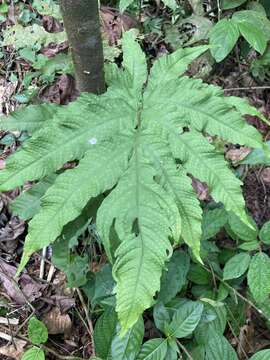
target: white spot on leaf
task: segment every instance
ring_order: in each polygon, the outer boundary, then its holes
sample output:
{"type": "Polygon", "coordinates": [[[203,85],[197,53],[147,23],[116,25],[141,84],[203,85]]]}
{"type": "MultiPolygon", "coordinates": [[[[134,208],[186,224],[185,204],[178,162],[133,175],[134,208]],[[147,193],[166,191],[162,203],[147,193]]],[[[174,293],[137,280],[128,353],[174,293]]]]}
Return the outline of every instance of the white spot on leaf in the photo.
{"type": "Polygon", "coordinates": [[[97,144],[97,139],[94,137],[88,140],[89,144],[93,145],[97,144]]]}

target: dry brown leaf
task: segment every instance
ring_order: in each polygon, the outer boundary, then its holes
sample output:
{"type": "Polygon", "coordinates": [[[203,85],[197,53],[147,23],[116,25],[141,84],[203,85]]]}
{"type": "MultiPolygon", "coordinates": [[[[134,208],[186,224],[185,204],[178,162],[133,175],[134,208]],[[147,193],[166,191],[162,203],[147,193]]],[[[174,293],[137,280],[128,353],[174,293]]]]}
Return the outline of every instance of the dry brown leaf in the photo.
{"type": "Polygon", "coordinates": [[[269,184],[270,184],[270,167],[266,167],[268,168],[263,169],[261,173],[261,180],[266,183],[269,184]]]}
{"type": "Polygon", "coordinates": [[[13,278],[15,276],[17,269],[13,266],[7,263],[0,259],[0,280],[4,289],[6,293],[16,304],[20,305],[24,305],[27,301],[31,303],[33,301],[38,298],[42,295],[42,290],[46,287],[43,285],[38,283],[32,279],[29,275],[25,274],[22,275],[19,280],[19,288],[13,278]]]}
{"type": "Polygon", "coordinates": [[[42,318],[42,320],[46,326],[48,330],[48,333],[53,335],[58,334],[69,334],[71,330],[72,324],[71,317],[67,314],[61,314],[60,308],[56,307],[55,307],[42,318]]]}
{"type": "Polygon", "coordinates": [[[241,161],[251,152],[251,149],[250,149],[246,147],[242,147],[238,149],[231,149],[228,151],[227,152],[225,156],[227,160],[231,160],[234,163],[241,161]]]}
{"type": "Polygon", "coordinates": [[[26,346],[27,342],[23,340],[18,339],[14,339],[14,341],[16,348],[15,348],[13,344],[0,347],[0,354],[14,359],[16,360],[21,359],[22,356],[24,351],[24,347],[26,346]]]}
{"type": "Polygon", "coordinates": [[[207,184],[203,183],[198,180],[194,178],[192,178],[192,184],[193,188],[197,194],[198,197],[200,201],[209,200],[209,193],[207,184]]]}

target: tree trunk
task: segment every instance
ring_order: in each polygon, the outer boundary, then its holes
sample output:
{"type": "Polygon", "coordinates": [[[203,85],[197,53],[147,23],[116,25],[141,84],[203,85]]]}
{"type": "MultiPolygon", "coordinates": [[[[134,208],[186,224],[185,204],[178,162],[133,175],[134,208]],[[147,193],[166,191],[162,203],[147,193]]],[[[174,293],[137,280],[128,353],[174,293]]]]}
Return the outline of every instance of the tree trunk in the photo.
{"type": "Polygon", "coordinates": [[[93,92],[99,94],[105,91],[104,68],[103,48],[102,43],[100,27],[99,15],[98,0],[60,0],[61,11],[63,16],[64,24],[72,53],[78,90],[82,92],[93,92]]]}

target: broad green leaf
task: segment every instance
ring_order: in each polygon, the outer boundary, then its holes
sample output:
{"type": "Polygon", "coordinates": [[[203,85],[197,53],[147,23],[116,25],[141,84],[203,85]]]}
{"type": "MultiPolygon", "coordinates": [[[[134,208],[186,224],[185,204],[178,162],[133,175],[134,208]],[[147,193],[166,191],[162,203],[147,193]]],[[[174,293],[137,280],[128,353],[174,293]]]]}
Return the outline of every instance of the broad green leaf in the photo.
{"type": "Polygon", "coordinates": [[[119,8],[122,13],[127,9],[127,7],[133,3],[133,0],[120,0],[119,4],[119,8]]]}
{"type": "Polygon", "coordinates": [[[226,307],[221,303],[215,302],[208,299],[202,299],[204,306],[204,310],[202,316],[198,325],[196,328],[194,333],[196,341],[198,344],[207,346],[213,332],[220,335],[224,333],[226,327],[227,321],[227,314],[226,307]]]}
{"type": "Polygon", "coordinates": [[[201,181],[208,183],[210,192],[215,201],[223,203],[227,211],[231,211],[239,215],[242,221],[249,225],[250,223],[245,212],[245,204],[241,189],[241,184],[240,180],[236,179],[228,168],[224,160],[223,155],[216,153],[215,155],[212,153],[213,149],[211,144],[197,132],[186,132],[179,136],[173,136],[171,139],[171,145],[173,148],[173,153],[184,163],[183,165],[187,172],[191,173],[201,181]]]}
{"type": "Polygon", "coordinates": [[[115,360],[113,359],[126,360],[135,360],[138,353],[139,353],[143,339],[144,335],[144,323],[142,318],[138,318],[140,319],[134,324],[132,328],[130,328],[123,338],[121,338],[116,334],[112,340],[111,346],[111,350],[108,359],[115,360]]]}
{"type": "Polygon", "coordinates": [[[259,233],[260,240],[264,243],[269,245],[270,243],[270,221],[265,222],[259,233]]]}
{"type": "Polygon", "coordinates": [[[231,20],[237,25],[240,32],[249,44],[257,51],[261,54],[263,54],[267,46],[267,42],[270,38],[270,21],[265,16],[258,12],[251,10],[242,10],[244,11],[235,12],[231,20]]]}
{"type": "Polygon", "coordinates": [[[227,222],[227,213],[224,208],[217,208],[215,209],[206,211],[203,216],[202,227],[202,240],[207,240],[215,236],[227,222]]]}
{"type": "Polygon", "coordinates": [[[30,105],[26,107],[16,111],[12,113],[6,117],[1,117],[0,125],[1,129],[15,131],[26,131],[31,134],[38,130],[52,118],[57,112],[59,106],[55,104],[42,104],[40,105],[30,105]]]}
{"type": "Polygon", "coordinates": [[[33,317],[29,320],[28,325],[28,336],[31,342],[36,345],[39,345],[46,342],[48,339],[48,331],[46,327],[43,323],[43,322],[38,320],[36,317],[33,317]]]}
{"type": "Polygon", "coordinates": [[[24,220],[29,220],[40,211],[41,198],[46,192],[49,188],[54,182],[56,178],[56,174],[52,174],[52,175],[45,178],[41,181],[28,190],[22,193],[11,203],[11,207],[13,214],[18,216],[24,220]]]}
{"type": "Polygon", "coordinates": [[[248,0],[221,0],[221,5],[222,9],[226,10],[235,8],[245,3],[248,0]]]}
{"type": "Polygon", "coordinates": [[[198,47],[190,48],[180,49],[169,55],[165,55],[159,58],[154,64],[150,72],[150,76],[148,80],[148,84],[145,96],[151,96],[151,92],[157,87],[162,86],[167,82],[176,78],[184,73],[192,62],[210,48],[207,46],[196,46],[198,47]]]}
{"type": "Polygon", "coordinates": [[[39,348],[36,347],[32,347],[24,353],[21,359],[22,360],[45,360],[45,355],[43,350],[39,348]]]}
{"type": "Polygon", "coordinates": [[[223,275],[223,279],[226,280],[238,278],[246,272],[249,266],[250,262],[250,255],[247,253],[240,253],[229,259],[229,260],[225,265],[223,275]]]}
{"type": "Polygon", "coordinates": [[[126,169],[128,154],[129,149],[123,141],[120,147],[112,146],[110,150],[109,159],[107,155],[109,148],[101,145],[95,145],[92,149],[88,151],[83,159],[76,168],[69,170],[58,176],[53,187],[50,188],[42,199],[42,209],[37,215],[29,224],[29,231],[25,241],[24,252],[19,271],[24,267],[32,253],[37,250],[52,243],[61,233],[63,226],[78,217],[90,198],[93,198],[106,190],[111,188],[117,181],[119,176],[126,169]],[[40,228],[47,229],[46,232],[41,233],[40,228]],[[92,165],[90,171],[89,166],[90,160],[92,165]]]}
{"type": "Polygon", "coordinates": [[[220,62],[226,58],[228,54],[232,51],[237,41],[239,36],[239,32],[238,27],[229,19],[225,18],[221,20],[211,29],[210,36],[211,53],[217,62],[220,62]]]}
{"type": "Polygon", "coordinates": [[[137,360],[165,360],[166,355],[167,351],[167,339],[159,338],[157,339],[152,339],[143,344],[142,348],[136,359],[137,360]]]}
{"type": "Polygon", "coordinates": [[[248,275],[247,280],[248,278],[248,284],[252,294],[255,300],[259,302],[264,302],[268,297],[270,293],[270,259],[267,254],[260,252],[255,254],[252,259],[249,268],[248,275]]]}
{"type": "Polygon", "coordinates": [[[164,271],[161,280],[161,286],[160,291],[157,299],[165,304],[168,303],[171,299],[175,297],[177,293],[181,291],[182,288],[186,281],[186,277],[189,269],[190,259],[186,253],[178,251],[175,251],[167,267],[169,269],[166,271],[164,271]]]}
{"type": "Polygon", "coordinates": [[[98,319],[95,325],[94,332],[94,339],[96,351],[97,355],[104,359],[108,359],[107,358],[110,353],[111,349],[111,344],[113,339],[116,334],[117,318],[117,314],[113,308],[107,308],[104,312],[98,319]]]}
{"type": "Polygon", "coordinates": [[[167,336],[181,338],[185,337],[191,334],[195,329],[199,322],[202,315],[203,309],[203,303],[188,301],[180,308],[175,313],[171,322],[167,328],[167,336]]]}
{"type": "Polygon", "coordinates": [[[201,265],[197,264],[191,264],[190,269],[187,276],[189,280],[196,284],[201,285],[208,285],[211,281],[211,274],[202,267],[201,265]]]}
{"type": "Polygon", "coordinates": [[[254,241],[245,242],[243,243],[238,246],[239,249],[247,251],[251,251],[258,250],[260,246],[260,244],[258,240],[254,241]]]}
{"type": "Polygon", "coordinates": [[[267,350],[263,350],[259,351],[250,358],[250,360],[268,360],[270,357],[270,349],[265,349],[267,350]]]}
{"type": "Polygon", "coordinates": [[[166,329],[166,324],[170,322],[171,318],[170,314],[168,310],[163,304],[164,303],[158,303],[156,304],[153,309],[153,314],[155,325],[156,327],[164,333],[165,333],[166,329]]]}
{"type": "Polygon", "coordinates": [[[173,10],[176,10],[178,5],[177,4],[175,0],[163,0],[163,3],[168,7],[173,10]]]}
{"type": "Polygon", "coordinates": [[[249,221],[253,228],[250,227],[240,220],[238,216],[231,212],[229,212],[228,217],[228,225],[230,229],[236,237],[244,241],[254,241],[257,239],[258,233],[257,226],[254,220],[249,216],[249,221]]]}
{"type": "Polygon", "coordinates": [[[122,42],[123,56],[123,65],[126,71],[128,71],[132,78],[134,91],[139,100],[142,92],[142,87],[146,81],[147,77],[147,68],[145,55],[142,50],[140,45],[135,41],[137,33],[134,29],[124,33],[122,42]]]}
{"type": "Polygon", "coordinates": [[[218,334],[214,332],[212,332],[210,340],[207,345],[205,349],[206,349],[206,355],[205,360],[237,360],[237,356],[236,353],[230,344],[225,337],[218,334]]]}

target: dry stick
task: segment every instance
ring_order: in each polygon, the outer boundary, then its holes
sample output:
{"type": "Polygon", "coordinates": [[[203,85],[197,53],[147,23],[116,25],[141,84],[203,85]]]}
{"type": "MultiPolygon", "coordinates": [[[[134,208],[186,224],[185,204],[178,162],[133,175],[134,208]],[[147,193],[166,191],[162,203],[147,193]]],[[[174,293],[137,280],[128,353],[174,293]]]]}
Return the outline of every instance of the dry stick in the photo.
{"type": "Polygon", "coordinates": [[[254,86],[250,87],[246,87],[232,88],[225,88],[224,91],[236,91],[240,90],[238,91],[245,90],[261,90],[270,89],[270,86],[254,86]]]}
{"type": "Polygon", "coordinates": [[[47,251],[47,247],[45,247],[47,246],[43,247],[42,251],[42,255],[40,265],[40,271],[39,278],[42,279],[44,278],[45,264],[46,255],[47,251]]]}
{"type": "Polygon", "coordinates": [[[178,345],[183,351],[187,356],[189,360],[194,360],[193,358],[184,345],[177,339],[176,340],[176,341],[178,345]]]}
{"type": "Polygon", "coordinates": [[[92,344],[92,350],[94,357],[95,355],[95,348],[93,334],[94,333],[93,326],[92,322],[89,316],[89,312],[84,300],[83,296],[80,290],[81,289],[76,288],[77,293],[81,302],[83,309],[85,313],[88,324],[89,329],[89,333],[92,344]]]}

